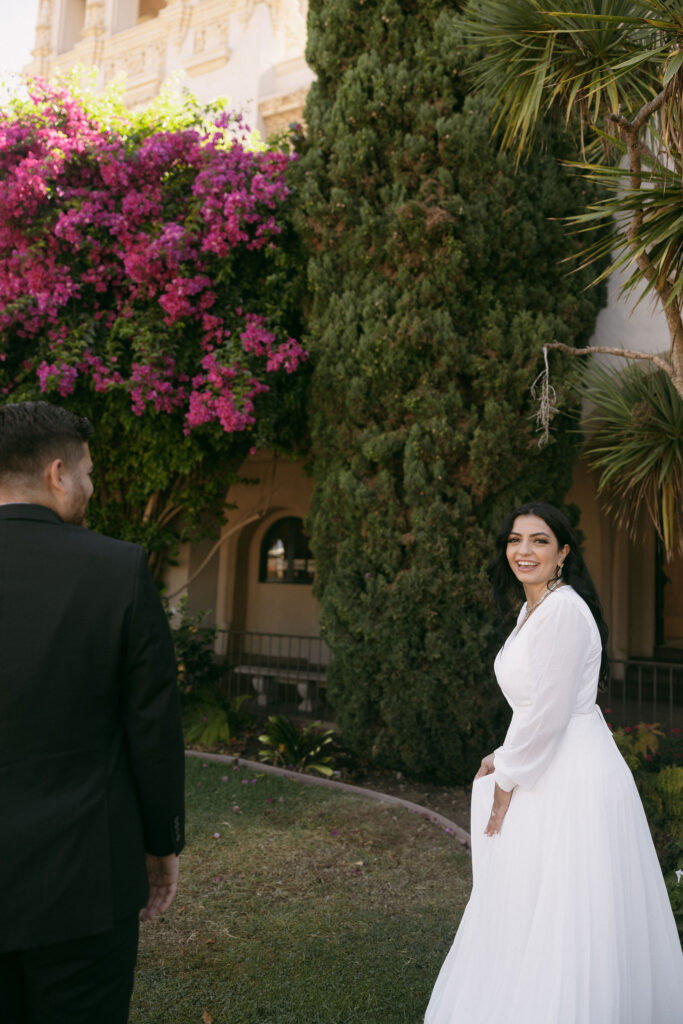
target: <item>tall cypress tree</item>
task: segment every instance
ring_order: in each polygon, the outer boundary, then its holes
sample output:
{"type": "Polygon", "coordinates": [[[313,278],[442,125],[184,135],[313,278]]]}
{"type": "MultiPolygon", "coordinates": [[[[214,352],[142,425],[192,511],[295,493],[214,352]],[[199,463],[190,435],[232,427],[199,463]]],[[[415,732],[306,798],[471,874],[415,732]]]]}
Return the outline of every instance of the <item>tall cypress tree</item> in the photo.
{"type": "Polygon", "coordinates": [[[483,102],[466,95],[458,3],[426,0],[310,0],[308,60],[317,74],[306,108],[308,135],[299,168],[299,200],[313,255],[309,266],[312,301],[308,343],[316,363],[311,424],[316,483],[310,521],[325,635],[334,653],[328,690],[346,742],[360,754],[416,775],[455,783],[469,779],[480,758],[500,739],[502,703],[493,681],[492,658],[497,643],[485,571],[498,523],[517,502],[536,496],[561,504],[569,486],[578,443],[568,420],[556,430],[552,446],[539,453],[528,386],[539,371],[541,344],[548,339],[585,345],[600,302],[581,274],[568,275],[558,262],[574,245],[560,219],[578,207],[581,183],[558,166],[552,140],[519,169],[497,151],[483,102]]]}

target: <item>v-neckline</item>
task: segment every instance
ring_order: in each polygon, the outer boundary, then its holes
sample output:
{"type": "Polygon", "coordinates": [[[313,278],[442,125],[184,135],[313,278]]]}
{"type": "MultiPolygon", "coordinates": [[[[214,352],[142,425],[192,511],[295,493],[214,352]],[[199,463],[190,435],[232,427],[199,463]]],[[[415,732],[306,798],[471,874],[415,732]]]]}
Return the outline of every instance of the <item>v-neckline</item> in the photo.
{"type": "MultiPolygon", "coordinates": [[[[528,607],[528,601],[525,601],[519,613],[517,623],[505,641],[499,653],[499,657],[506,650],[519,635],[522,629],[527,622],[533,612],[525,617],[520,622],[519,619],[528,607]]],[[[564,583],[548,592],[548,596],[564,588],[570,584],[564,583]]],[[[539,603],[536,607],[540,607],[539,603]]]]}

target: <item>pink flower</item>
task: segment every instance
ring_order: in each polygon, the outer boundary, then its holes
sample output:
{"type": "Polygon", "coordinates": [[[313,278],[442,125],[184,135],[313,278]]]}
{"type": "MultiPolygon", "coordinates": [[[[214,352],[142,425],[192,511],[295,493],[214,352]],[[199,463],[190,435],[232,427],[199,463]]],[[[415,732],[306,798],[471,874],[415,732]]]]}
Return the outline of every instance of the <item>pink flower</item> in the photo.
{"type": "MultiPolygon", "coordinates": [[[[226,268],[238,267],[243,254],[271,247],[281,232],[280,209],[289,192],[285,173],[293,158],[282,152],[254,152],[246,147],[246,127],[240,117],[223,112],[206,129],[156,130],[139,143],[99,123],[67,89],[35,81],[28,86],[30,107],[21,115],[9,108],[0,112],[0,331],[17,340],[27,352],[24,369],[36,375],[41,389],[67,397],[83,382],[97,394],[126,390],[134,415],[181,413],[186,433],[209,426],[231,433],[245,431],[256,422],[258,397],[268,391],[268,374],[294,371],[308,357],[297,341],[274,329],[261,313],[232,307],[232,284],[225,285],[226,268]]],[[[7,398],[19,381],[12,380],[0,389],[7,398]]]]}

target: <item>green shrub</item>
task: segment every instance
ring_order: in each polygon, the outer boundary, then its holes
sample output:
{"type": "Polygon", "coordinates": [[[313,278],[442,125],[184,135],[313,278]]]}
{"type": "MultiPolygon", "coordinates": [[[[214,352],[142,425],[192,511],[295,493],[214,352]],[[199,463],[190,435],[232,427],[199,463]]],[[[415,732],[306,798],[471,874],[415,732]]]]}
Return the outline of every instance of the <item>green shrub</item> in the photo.
{"type": "Polygon", "coordinates": [[[232,740],[237,738],[254,723],[254,717],[244,705],[252,699],[250,694],[237,695],[229,704],[218,693],[213,700],[194,700],[183,707],[183,726],[186,743],[204,748],[209,748],[220,745],[227,745],[232,740]]]}
{"type": "Polygon", "coordinates": [[[175,646],[185,739],[188,744],[204,747],[226,745],[254,723],[254,718],[246,705],[251,695],[241,695],[228,702],[220,688],[221,668],[214,651],[217,628],[201,625],[208,612],[192,616],[187,609],[187,602],[184,597],[170,619],[175,646]]]}
{"type": "Polygon", "coordinates": [[[213,626],[201,625],[208,614],[207,610],[194,615],[187,610],[187,598],[183,597],[176,608],[170,614],[170,621],[176,656],[178,675],[178,684],[182,695],[189,696],[214,691],[220,679],[221,671],[214,652],[217,628],[213,626]]]}
{"type": "Polygon", "coordinates": [[[634,727],[618,728],[613,733],[616,743],[632,771],[642,800],[682,941],[683,937],[683,766],[679,762],[680,736],[666,737],[658,724],[640,723],[634,727]]]}
{"type": "Polygon", "coordinates": [[[333,733],[331,729],[321,733],[319,730],[320,722],[315,722],[300,729],[286,716],[270,715],[267,721],[267,732],[259,736],[259,740],[267,746],[259,752],[262,760],[277,765],[303,771],[315,771],[326,776],[332,776],[334,772],[331,766],[332,757],[323,751],[332,743],[333,733]]]}
{"type": "MultiPolygon", "coordinates": [[[[328,676],[328,693],[345,742],[358,757],[420,777],[452,783],[469,781],[483,755],[500,743],[509,714],[493,680],[492,663],[497,643],[485,571],[495,532],[505,514],[521,501],[541,496],[560,505],[568,489],[579,440],[570,417],[559,417],[552,445],[538,451],[529,386],[541,368],[541,345],[549,340],[586,344],[604,293],[584,290],[590,276],[582,270],[570,276],[558,262],[578,247],[561,220],[585,203],[585,185],[559,166],[555,157],[567,153],[548,128],[543,153],[537,151],[522,168],[496,150],[483,101],[466,96],[459,5],[435,0],[310,0],[307,59],[317,74],[306,105],[307,136],[296,172],[301,227],[312,251],[309,274],[312,302],[306,342],[315,364],[311,417],[315,486],[309,522],[325,638],[334,655],[328,676]]],[[[554,380],[560,383],[569,357],[562,357],[554,380]]]]}

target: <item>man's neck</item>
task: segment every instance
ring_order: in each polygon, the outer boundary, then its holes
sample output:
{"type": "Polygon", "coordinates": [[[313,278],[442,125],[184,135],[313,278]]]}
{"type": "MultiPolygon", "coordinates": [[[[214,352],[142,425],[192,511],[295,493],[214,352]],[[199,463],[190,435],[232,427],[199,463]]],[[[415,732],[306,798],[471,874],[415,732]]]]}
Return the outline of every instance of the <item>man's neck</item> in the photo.
{"type": "Polygon", "coordinates": [[[13,491],[0,491],[0,505],[28,504],[39,505],[54,510],[53,506],[45,495],[33,493],[13,491]]]}

